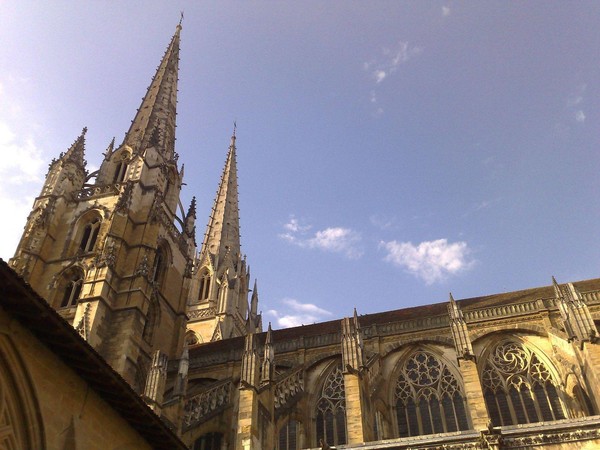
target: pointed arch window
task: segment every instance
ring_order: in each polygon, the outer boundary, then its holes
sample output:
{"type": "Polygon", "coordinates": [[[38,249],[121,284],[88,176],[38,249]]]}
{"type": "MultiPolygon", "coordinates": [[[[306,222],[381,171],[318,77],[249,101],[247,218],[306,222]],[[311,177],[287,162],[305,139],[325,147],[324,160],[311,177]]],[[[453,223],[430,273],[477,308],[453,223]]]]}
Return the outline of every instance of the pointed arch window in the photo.
{"type": "Polygon", "coordinates": [[[210,289],[211,281],[211,277],[210,273],[207,269],[200,277],[200,282],[199,297],[198,299],[200,302],[205,301],[209,298],[210,289]]]}
{"type": "Polygon", "coordinates": [[[156,251],[154,261],[152,268],[150,280],[160,286],[163,284],[165,276],[166,276],[168,256],[169,254],[165,244],[163,242],[163,245],[159,245],[156,251]]]}
{"type": "Polygon", "coordinates": [[[82,237],[80,243],[80,250],[85,253],[90,252],[94,249],[95,244],[97,240],[101,222],[100,218],[95,217],[84,226],[82,237]]]}
{"type": "Polygon", "coordinates": [[[278,441],[278,450],[297,450],[299,442],[298,435],[299,425],[296,420],[290,419],[281,428],[279,432],[278,441]]]}
{"type": "Polygon", "coordinates": [[[120,183],[124,181],[127,171],[128,167],[128,163],[124,160],[119,162],[118,162],[117,166],[116,166],[113,178],[113,183],[120,183]]]}
{"type": "Polygon", "coordinates": [[[404,437],[465,430],[469,428],[464,396],[457,379],[444,362],[430,352],[420,350],[413,353],[403,364],[395,387],[395,405],[399,436],[404,437]]]}
{"type": "Polygon", "coordinates": [[[67,277],[66,283],[62,299],[60,305],[61,308],[69,307],[73,306],[77,304],[77,300],[80,298],[83,281],[83,274],[77,270],[67,277]]]}
{"type": "Polygon", "coordinates": [[[494,426],[498,426],[531,423],[542,421],[551,421],[565,418],[564,409],[559,394],[559,390],[547,367],[535,353],[517,341],[505,341],[496,345],[490,353],[483,370],[482,377],[482,385],[487,408],[494,426]]]}
{"type": "Polygon", "coordinates": [[[317,403],[316,430],[317,443],[323,442],[332,445],[341,445],[346,443],[347,439],[345,406],[345,393],[344,380],[340,363],[328,374],[322,389],[321,395],[317,403]]]}

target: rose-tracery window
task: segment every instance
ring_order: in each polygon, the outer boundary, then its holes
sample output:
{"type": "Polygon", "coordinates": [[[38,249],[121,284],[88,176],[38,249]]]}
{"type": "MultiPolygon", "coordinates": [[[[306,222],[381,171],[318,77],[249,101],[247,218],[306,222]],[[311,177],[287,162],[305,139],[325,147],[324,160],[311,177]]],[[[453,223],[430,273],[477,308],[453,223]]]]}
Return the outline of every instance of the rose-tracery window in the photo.
{"type": "Polygon", "coordinates": [[[485,400],[492,423],[496,426],[519,424],[564,419],[565,416],[557,388],[546,365],[540,360],[536,354],[518,342],[506,341],[497,345],[490,354],[482,374],[482,384],[485,400]]]}
{"type": "Polygon", "coordinates": [[[329,374],[323,386],[321,396],[317,403],[316,432],[317,444],[320,444],[321,440],[325,443],[335,445],[345,444],[347,439],[346,432],[345,403],[345,399],[344,380],[341,365],[337,365],[329,374]]]}
{"type": "Polygon", "coordinates": [[[444,363],[431,353],[423,351],[417,351],[408,358],[403,365],[396,384],[395,397],[396,412],[399,436],[404,437],[469,429],[466,413],[465,403],[461,388],[456,378],[444,363]]]}

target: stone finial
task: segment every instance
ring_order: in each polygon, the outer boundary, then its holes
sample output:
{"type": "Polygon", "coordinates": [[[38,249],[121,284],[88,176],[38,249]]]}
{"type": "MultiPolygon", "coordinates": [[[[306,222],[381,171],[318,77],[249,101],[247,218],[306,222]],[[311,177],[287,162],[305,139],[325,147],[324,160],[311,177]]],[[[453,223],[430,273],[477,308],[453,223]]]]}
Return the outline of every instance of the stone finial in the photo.
{"type": "Polygon", "coordinates": [[[449,299],[448,310],[451,330],[457,355],[459,359],[472,359],[474,356],[472,345],[469,335],[468,329],[462,312],[460,308],[450,292],[449,299]]]}
{"type": "Polygon", "coordinates": [[[576,339],[581,342],[596,342],[598,335],[598,331],[593,319],[585,302],[580,292],[571,282],[564,285],[559,285],[554,277],[552,278],[555,295],[559,309],[565,328],[570,340],[576,339]]]}
{"type": "Polygon", "coordinates": [[[263,361],[262,365],[261,384],[266,384],[272,382],[274,378],[274,348],[272,338],[272,331],[271,324],[269,321],[268,329],[265,340],[263,361]]]}
{"type": "Polygon", "coordinates": [[[341,346],[342,348],[343,366],[345,371],[360,371],[364,366],[364,352],[362,338],[356,309],[354,309],[353,320],[347,317],[341,320],[342,336],[341,346]]]}
{"type": "Polygon", "coordinates": [[[168,357],[159,350],[158,350],[153,353],[151,366],[148,373],[143,396],[146,402],[153,409],[157,415],[160,415],[164,393],[164,389],[166,380],[168,357]]]}
{"type": "Polygon", "coordinates": [[[256,337],[254,333],[252,333],[245,336],[245,347],[242,359],[242,364],[240,384],[241,384],[240,388],[255,387],[257,386],[258,376],[258,356],[256,350],[256,337]]]}

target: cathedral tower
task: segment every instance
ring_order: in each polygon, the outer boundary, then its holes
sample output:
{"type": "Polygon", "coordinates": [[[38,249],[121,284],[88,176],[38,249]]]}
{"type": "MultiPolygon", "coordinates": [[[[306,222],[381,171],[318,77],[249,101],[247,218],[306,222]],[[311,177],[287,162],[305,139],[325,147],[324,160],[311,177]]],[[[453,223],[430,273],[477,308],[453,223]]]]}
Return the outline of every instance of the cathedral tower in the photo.
{"type": "Polygon", "coordinates": [[[250,273],[245,257],[241,253],[238,199],[238,189],[236,155],[236,137],[234,128],[224,168],[200,252],[195,262],[195,269],[189,299],[188,343],[208,342],[260,331],[262,327],[261,318],[257,311],[258,297],[255,283],[250,309],[248,305],[248,298],[250,273]]]}
{"type": "Polygon", "coordinates": [[[183,173],[178,167],[178,156],[174,149],[175,138],[179,49],[181,25],[179,24],[122,144],[115,148],[114,139],[107,149],[99,170],[91,174],[87,172],[84,157],[86,128],[66,152],[51,163],[41,194],[36,198],[14,257],[10,262],[13,268],[67,320],[79,331],[82,335],[138,392],[142,392],[152,355],[158,351],[171,359],[178,358],[182,353],[186,321],[186,304],[195,249],[195,202],[183,218],[177,216],[183,173]]]}

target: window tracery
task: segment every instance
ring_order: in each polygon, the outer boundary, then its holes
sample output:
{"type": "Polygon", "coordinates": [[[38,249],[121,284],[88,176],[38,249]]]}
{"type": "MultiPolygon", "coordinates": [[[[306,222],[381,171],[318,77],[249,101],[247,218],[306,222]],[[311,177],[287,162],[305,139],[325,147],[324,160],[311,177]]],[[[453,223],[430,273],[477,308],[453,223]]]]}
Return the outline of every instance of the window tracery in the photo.
{"type": "Polygon", "coordinates": [[[490,353],[482,374],[482,386],[487,407],[493,424],[497,426],[539,422],[556,420],[565,418],[564,410],[560,399],[558,390],[547,367],[536,354],[520,343],[512,341],[506,341],[498,344],[490,353]]]}
{"type": "Polygon", "coordinates": [[[206,271],[201,275],[200,279],[199,300],[201,302],[207,300],[209,297],[209,292],[211,280],[210,272],[206,271]]]}
{"type": "Polygon", "coordinates": [[[316,431],[317,439],[317,443],[323,442],[329,444],[338,445],[345,444],[347,439],[345,410],[346,406],[345,401],[345,393],[344,380],[341,366],[339,363],[328,375],[322,388],[321,396],[317,403],[316,431]]]}
{"type": "Polygon", "coordinates": [[[98,235],[101,223],[100,218],[96,217],[86,224],[84,228],[83,233],[80,244],[80,250],[84,252],[84,253],[91,252],[94,248],[98,235]]]}
{"type": "Polygon", "coordinates": [[[76,305],[78,299],[80,298],[83,281],[83,275],[80,271],[76,271],[68,275],[66,279],[66,283],[62,300],[61,299],[60,307],[63,308],[72,306],[76,305]]]}
{"type": "Polygon", "coordinates": [[[420,350],[413,353],[404,363],[395,386],[395,402],[399,436],[404,437],[469,429],[462,390],[456,378],[445,363],[429,352],[420,350]]]}

